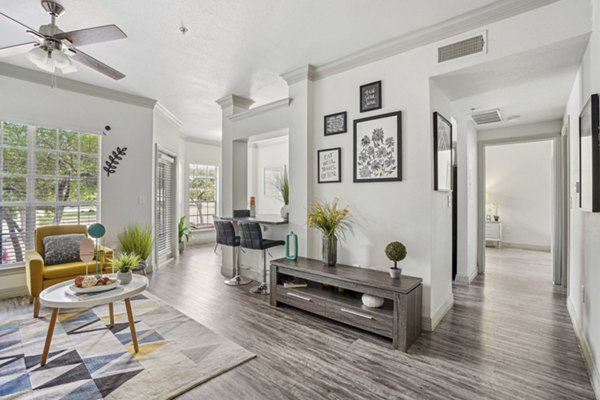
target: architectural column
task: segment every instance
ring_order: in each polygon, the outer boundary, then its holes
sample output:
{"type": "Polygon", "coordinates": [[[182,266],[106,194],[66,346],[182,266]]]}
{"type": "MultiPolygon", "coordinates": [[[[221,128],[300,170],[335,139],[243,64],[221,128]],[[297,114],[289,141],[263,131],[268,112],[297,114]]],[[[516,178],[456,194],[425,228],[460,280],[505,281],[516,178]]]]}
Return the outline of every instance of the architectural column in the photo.
{"type": "Polygon", "coordinates": [[[289,89],[289,97],[291,101],[289,108],[289,173],[290,193],[289,216],[289,229],[298,235],[298,245],[299,255],[306,256],[310,253],[308,248],[309,244],[307,220],[306,215],[312,196],[310,181],[314,175],[313,157],[312,150],[312,139],[309,133],[313,123],[312,106],[314,68],[308,65],[283,74],[282,78],[287,82],[289,89]]]}
{"type": "Polygon", "coordinates": [[[221,167],[219,173],[219,182],[220,198],[218,215],[233,215],[233,209],[246,208],[247,184],[247,143],[243,142],[234,142],[233,124],[230,117],[241,112],[247,111],[254,101],[237,95],[232,94],[215,101],[222,108],[222,131],[221,154],[221,167]]]}

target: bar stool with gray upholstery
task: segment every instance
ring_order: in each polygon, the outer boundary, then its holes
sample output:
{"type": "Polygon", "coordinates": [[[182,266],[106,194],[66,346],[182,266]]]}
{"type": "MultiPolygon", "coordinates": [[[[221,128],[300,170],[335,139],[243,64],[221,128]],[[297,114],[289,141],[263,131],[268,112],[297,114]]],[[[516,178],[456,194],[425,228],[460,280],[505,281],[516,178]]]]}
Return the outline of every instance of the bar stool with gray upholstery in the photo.
{"type": "Polygon", "coordinates": [[[219,220],[215,220],[214,223],[216,231],[216,246],[220,245],[223,246],[229,246],[234,248],[233,254],[234,276],[230,279],[224,280],[225,284],[234,286],[250,284],[250,280],[242,278],[239,274],[239,265],[240,237],[236,236],[233,224],[229,221],[219,220]]]}
{"type": "Polygon", "coordinates": [[[268,287],[266,282],[267,278],[267,250],[272,247],[281,246],[286,243],[282,240],[275,240],[263,239],[260,224],[256,222],[239,222],[240,230],[240,243],[242,248],[254,250],[262,250],[263,254],[263,279],[261,284],[250,289],[250,292],[260,294],[269,294],[268,287]]]}

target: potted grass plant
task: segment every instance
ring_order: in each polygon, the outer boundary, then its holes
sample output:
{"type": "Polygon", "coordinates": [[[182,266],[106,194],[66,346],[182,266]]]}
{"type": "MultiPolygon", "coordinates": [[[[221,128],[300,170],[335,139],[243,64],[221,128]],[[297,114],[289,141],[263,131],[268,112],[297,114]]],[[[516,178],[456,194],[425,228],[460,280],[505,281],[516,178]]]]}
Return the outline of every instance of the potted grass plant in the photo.
{"type": "Polygon", "coordinates": [[[283,173],[275,182],[275,186],[280,193],[284,204],[280,212],[281,217],[288,220],[289,214],[289,181],[287,169],[285,169],[283,173]]]}
{"type": "Polygon", "coordinates": [[[179,254],[183,254],[185,247],[185,243],[189,241],[189,240],[191,236],[191,232],[185,222],[185,216],[182,216],[179,221],[178,226],[178,232],[179,254]],[[184,241],[185,238],[185,242],[184,241]]]}
{"type": "Polygon", "coordinates": [[[138,224],[130,224],[126,229],[117,236],[123,252],[137,255],[140,259],[139,266],[133,270],[141,269],[145,271],[147,264],[147,260],[151,254],[154,241],[154,239],[151,227],[138,224]]]}
{"type": "Polygon", "coordinates": [[[310,206],[308,216],[308,226],[321,231],[322,235],[322,252],[323,262],[330,266],[334,266],[337,262],[337,243],[339,238],[343,238],[345,234],[345,230],[349,229],[350,225],[348,220],[349,216],[349,211],[347,207],[340,209],[338,207],[338,200],[337,198],[330,202],[325,202],[317,200],[313,201],[310,206]]]}
{"type": "Polygon", "coordinates": [[[385,249],[385,253],[389,260],[394,262],[393,267],[390,267],[389,271],[391,278],[398,279],[401,275],[401,268],[397,268],[397,263],[405,258],[407,254],[406,248],[404,244],[398,241],[395,241],[388,244],[385,249]]]}
{"type": "Polygon", "coordinates": [[[122,284],[127,284],[131,282],[132,278],[132,270],[137,267],[142,262],[141,258],[137,254],[131,253],[122,253],[117,257],[112,259],[111,263],[114,268],[118,269],[117,275],[117,279],[121,281],[122,284]]]}

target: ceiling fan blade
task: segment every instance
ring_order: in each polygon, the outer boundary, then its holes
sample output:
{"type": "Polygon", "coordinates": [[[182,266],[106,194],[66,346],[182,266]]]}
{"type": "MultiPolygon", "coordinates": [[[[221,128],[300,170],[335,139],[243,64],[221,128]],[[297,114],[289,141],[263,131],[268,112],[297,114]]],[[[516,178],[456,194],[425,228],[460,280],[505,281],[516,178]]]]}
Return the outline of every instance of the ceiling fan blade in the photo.
{"type": "Polygon", "coordinates": [[[57,34],[53,37],[58,40],[67,39],[76,47],[90,44],[126,38],[128,36],[119,28],[115,25],[106,25],[104,26],[90,28],[57,34]]]}
{"type": "Polygon", "coordinates": [[[16,45],[0,48],[0,57],[6,57],[24,53],[29,51],[40,44],[37,42],[27,42],[29,43],[24,43],[16,45]]]}
{"type": "Polygon", "coordinates": [[[116,80],[119,80],[125,77],[125,75],[94,58],[86,54],[75,48],[70,48],[71,52],[74,53],[71,57],[73,61],[74,60],[112,78],[116,80]]]}
{"type": "Polygon", "coordinates": [[[20,22],[3,13],[0,12],[0,16],[4,17],[5,18],[19,29],[25,29],[26,32],[35,36],[42,39],[44,38],[44,36],[35,30],[20,22]]]}

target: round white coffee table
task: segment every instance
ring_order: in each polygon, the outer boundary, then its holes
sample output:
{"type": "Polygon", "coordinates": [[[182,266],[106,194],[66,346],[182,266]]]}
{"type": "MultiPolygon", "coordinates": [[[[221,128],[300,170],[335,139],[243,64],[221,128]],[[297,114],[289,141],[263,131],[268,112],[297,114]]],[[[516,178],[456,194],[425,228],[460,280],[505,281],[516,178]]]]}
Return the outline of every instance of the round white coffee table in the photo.
{"type": "MultiPolygon", "coordinates": [[[[114,311],[113,304],[115,301],[124,300],[125,304],[135,353],[139,351],[130,298],[144,291],[148,286],[148,280],[145,276],[133,275],[133,279],[129,284],[121,285],[114,289],[105,292],[90,294],[82,296],[74,294],[69,288],[73,283],[72,279],[50,287],[41,292],[39,299],[42,305],[52,308],[52,312],[47,335],[40,363],[43,367],[46,362],[50,347],[57,317],[60,309],[89,308],[104,304],[108,304],[109,308],[110,322],[111,326],[114,325],[114,311]]],[[[109,275],[112,279],[117,275],[109,275]]]]}

